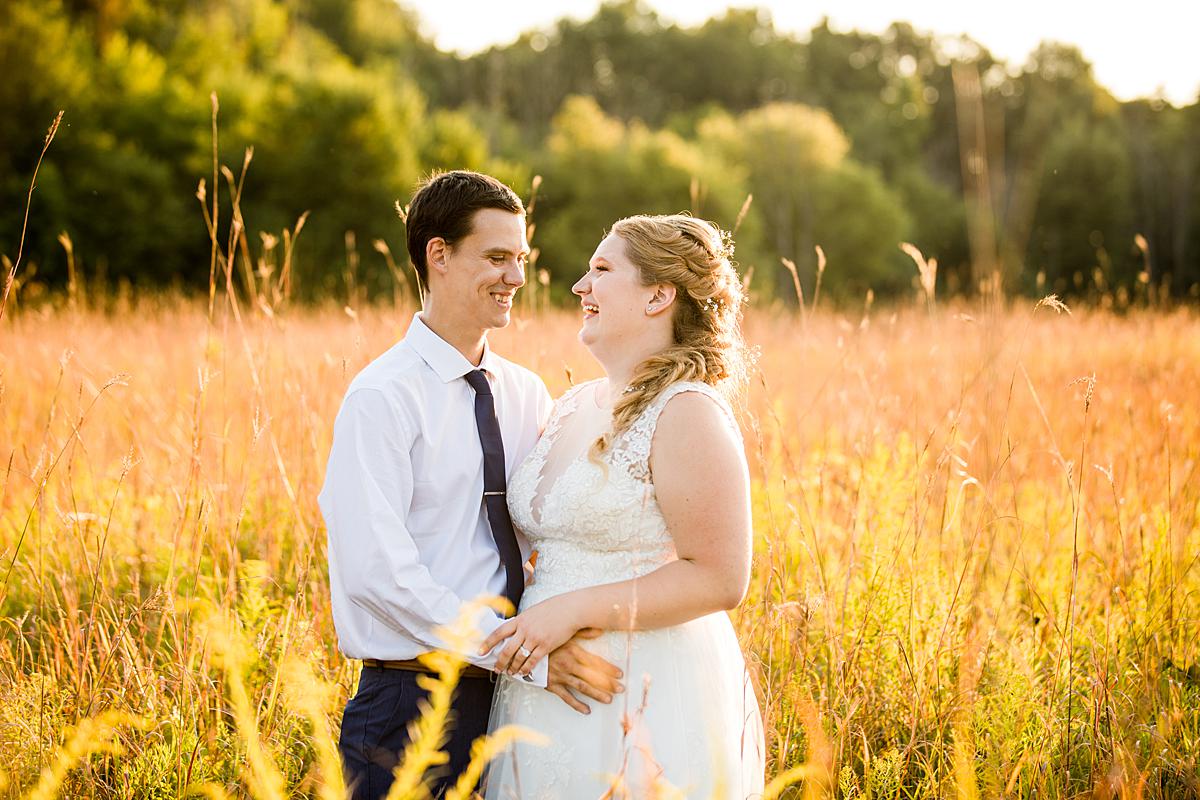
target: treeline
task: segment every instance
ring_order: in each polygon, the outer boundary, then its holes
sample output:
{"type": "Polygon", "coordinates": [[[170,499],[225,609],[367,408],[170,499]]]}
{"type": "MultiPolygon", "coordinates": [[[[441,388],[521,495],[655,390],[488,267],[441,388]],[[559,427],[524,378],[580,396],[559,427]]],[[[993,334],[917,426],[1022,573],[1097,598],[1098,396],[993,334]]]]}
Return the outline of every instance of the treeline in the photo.
{"type": "Polygon", "coordinates": [[[196,196],[202,178],[208,198],[218,189],[227,226],[229,181],[238,182],[248,147],[254,147],[240,201],[249,232],[245,258],[256,265],[308,211],[294,260],[295,287],[307,297],[390,290],[397,275],[383,250],[403,254],[403,229],[393,207],[432,169],[463,167],[493,172],[529,197],[535,174],[541,176],[535,208],[537,264],[561,290],[579,273],[606,226],[624,214],[689,210],[738,229],[738,258],[760,292],[792,296],[789,259],[811,292],[819,245],[829,260],[821,291],[846,296],[908,290],[917,272],[898,244],[907,241],[939,261],[939,292],[971,291],[995,266],[1011,291],[1135,297],[1152,288],[1179,296],[1200,295],[1200,103],[1179,109],[1159,100],[1119,103],[1094,78],[1090,66],[1073,47],[1045,43],[1024,66],[1003,64],[971,39],[935,37],[898,22],[882,35],[835,32],[822,23],[804,40],[777,31],[765,11],[732,10],[695,28],[675,27],[634,2],[609,3],[584,23],[568,20],[466,59],[441,52],[420,33],[416,16],[390,0],[5,0],[0,12],[0,253],[15,258],[29,180],[49,122],[61,107],[67,114],[40,172],[19,279],[27,286],[64,284],[69,260],[59,234],[70,237],[75,270],[94,282],[197,288],[209,285],[209,238],[196,196]],[[219,159],[231,171],[213,186],[210,100],[219,97],[219,159]]]}

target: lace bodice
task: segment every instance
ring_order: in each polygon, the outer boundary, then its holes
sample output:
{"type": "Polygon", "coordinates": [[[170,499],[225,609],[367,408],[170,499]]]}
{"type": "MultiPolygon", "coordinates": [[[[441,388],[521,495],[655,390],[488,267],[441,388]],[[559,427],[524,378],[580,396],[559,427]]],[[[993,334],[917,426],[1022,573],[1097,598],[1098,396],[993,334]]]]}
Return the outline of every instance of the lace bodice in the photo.
{"type": "Polygon", "coordinates": [[[668,400],[682,392],[693,391],[708,395],[721,406],[732,429],[738,431],[730,409],[717,390],[703,383],[683,382],[670,385],[644,411],[624,433],[614,439],[608,451],[597,462],[588,457],[589,442],[553,476],[542,476],[548,456],[566,419],[576,411],[581,399],[590,400],[598,382],[594,381],[571,388],[556,403],[546,428],[534,449],[512,475],[508,488],[509,513],[539,553],[533,583],[522,596],[522,608],[574,589],[631,578],[650,572],[676,557],[674,545],[656,500],[649,465],[650,450],[657,421],[668,400]]]}

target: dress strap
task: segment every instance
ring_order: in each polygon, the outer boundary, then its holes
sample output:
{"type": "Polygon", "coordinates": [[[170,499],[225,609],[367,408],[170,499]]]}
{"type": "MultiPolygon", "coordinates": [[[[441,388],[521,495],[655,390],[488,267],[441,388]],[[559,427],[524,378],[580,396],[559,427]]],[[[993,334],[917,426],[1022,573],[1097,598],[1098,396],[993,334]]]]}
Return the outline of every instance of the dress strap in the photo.
{"type": "Polygon", "coordinates": [[[661,412],[672,398],[684,392],[695,392],[706,395],[720,407],[730,428],[741,441],[741,434],[732,409],[722,394],[712,386],[700,382],[682,381],[671,384],[661,391],[624,434],[614,444],[612,451],[612,461],[623,465],[633,477],[647,482],[650,478],[649,459],[654,434],[661,412]]]}

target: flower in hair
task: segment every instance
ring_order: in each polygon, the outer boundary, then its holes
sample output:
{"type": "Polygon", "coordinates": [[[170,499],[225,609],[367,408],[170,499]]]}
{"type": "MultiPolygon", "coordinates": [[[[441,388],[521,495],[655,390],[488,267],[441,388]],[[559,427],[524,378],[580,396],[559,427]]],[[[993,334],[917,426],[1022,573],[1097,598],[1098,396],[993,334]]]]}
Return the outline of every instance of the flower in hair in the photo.
{"type": "Polygon", "coordinates": [[[720,229],[719,233],[720,245],[716,254],[718,258],[723,260],[732,261],[734,256],[735,244],[731,233],[720,229]]]}
{"type": "Polygon", "coordinates": [[[721,301],[714,297],[708,297],[701,304],[705,311],[711,313],[719,313],[722,309],[723,305],[721,301]]]}

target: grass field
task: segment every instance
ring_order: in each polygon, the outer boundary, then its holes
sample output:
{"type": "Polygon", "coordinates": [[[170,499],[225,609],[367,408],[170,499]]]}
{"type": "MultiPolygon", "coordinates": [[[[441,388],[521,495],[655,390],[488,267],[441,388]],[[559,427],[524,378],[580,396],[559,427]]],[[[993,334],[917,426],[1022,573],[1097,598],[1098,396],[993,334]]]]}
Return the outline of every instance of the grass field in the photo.
{"type": "MultiPolygon", "coordinates": [[[[746,447],[755,481],[756,561],[750,596],[734,616],[764,704],[772,777],[804,764],[787,796],[856,798],[1095,797],[1200,797],[1200,317],[1189,311],[1086,312],[1016,301],[1001,311],[969,306],[876,308],[869,314],[751,312],[746,333],[762,351],[745,409],[746,447]]],[[[233,317],[220,302],[210,323],[207,305],[169,300],[124,301],[106,313],[11,309],[0,325],[0,765],[0,797],[174,798],[186,795],[332,798],[337,789],[329,741],[358,668],[338,656],[330,617],[322,525],[316,502],[338,402],[352,375],[402,334],[412,311],[368,306],[233,317]]],[[[579,319],[566,311],[528,313],[492,339],[496,350],[540,372],[554,394],[599,372],[574,337],[579,319]]]]}

